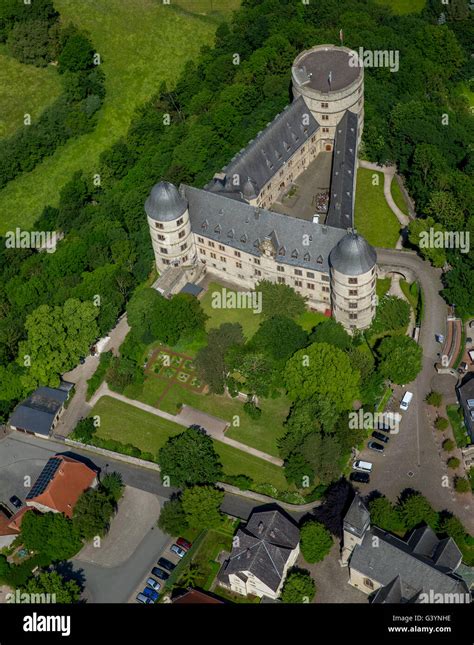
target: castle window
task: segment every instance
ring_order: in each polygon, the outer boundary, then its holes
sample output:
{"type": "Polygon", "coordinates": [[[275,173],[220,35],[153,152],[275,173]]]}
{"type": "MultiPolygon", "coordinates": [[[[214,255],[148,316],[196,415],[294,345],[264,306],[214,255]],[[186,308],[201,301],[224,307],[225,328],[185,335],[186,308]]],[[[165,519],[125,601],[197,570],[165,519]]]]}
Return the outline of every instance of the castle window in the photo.
{"type": "Polygon", "coordinates": [[[241,269],[242,267],[242,263],[237,261],[235,264],[237,268],[241,269]]]}
{"type": "Polygon", "coordinates": [[[221,262],[226,263],[226,258],[224,256],[220,256],[220,258],[221,262]]]}
{"type": "Polygon", "coordinates": [[[356,320],[357,318],[357,313],[350,313],[349,315],[349,319],[352,320],[356,320]]]}
{"type": "Polygon", "coordinates": [[[281,283],[285,283],[285,278],[281,276],[278,276],[277,278],[277,282],[281,284],[281,283]]]}
{"type": "Polygon", "coordinates": [[[166,237],[164,235],[160,234],[157,235],[158,239],[158,240],[163,241],[165,241],[166,237]]]}
{"type": "MultiPolygon", "coordinates": [[[[303,258],[305,262],[309,262],[311,259],[311,257],[309,253],[305,253],[303,258]]],[[[321,257],[321,261],[322,263],[322,259],[321,257]]],[[[319,264],[319,260],[318,258],[318,262],[319,264]]]]}
{"type": "Polygon", "coordinates": [[[218,247],[220,251],[225,251],[225,246],[221,244],[219,244],[218,247]]]}
{"type": "Polygon", "coordinates": [[[185,255],[183,258],[183,260],[184,262],[188,260],[188,255],[185,255]]]}
{"type": "Polygon", "coordinates": [[[357,309],[357,302],[350,302],[349,305],[349,309],[357,309]]]}
{"type": "Polygon", "coordinates": [[[240,240],[242,243],[246,243],[248,239],[247,235],[245,234],[243,234],[240,239],[240,240]]]}
{"type": "Polygon", "coordinates": [[[179,226],[183,224],[183,218],[181,218],[177,220],[176,225],[179,226]]]}
{"type": "Polygon", "coordinates": [[[208,228],[208,221],[206,220],[204,220],[201,225],[201,227],[204,231],[205,230],[208,228]]]}
{"type": "Polygon", "coordinates": [[[356,289],[350,289],[349,292],[349,296],[357,296],[358,292],[358,290],[356,289]]]}
{"type": "Polygon", "coordinates": [[[204,239],[202,237],[198,237],[197,239],[199,243],[203,244],[204,243],[204,239]]]}
{"type": "Polygon", "coordinates": [[[283,266],[279,265],[278,267],[277,265],[277,271],[281,272],[285,272],[283,271],[285,270],[283,266]]]}
{"type": "Polygon", "coordinates": [[[372,589],[374,588],[374,585],[372,580],[368,578],[364,578],[364,585],[369,588],[372,589]]]}
{"type": "Polygon", "coordinates": [[[185,243],[180,246],[180,250],[182,251],[186,250],[187,246],[187,243],[185,243]]]}
{"type": "Polygon", "coordinates": [[[180,231],[178,238],[179,236],[179,239],[183,238],[186,234],[186,231],[184,230],[182,231],[180,231]]]}
{"type": "Polygon", "coordinates": [[[212,248],[216,247],[215,246],[214,242],[210,241],[208,241],[208,246],[212,248]]]}
{"type": "Polygon", "coordinates": [[[170,264],[170,261],[167,259],[162,259],[163,264],[168,265],[170,264]]]}
{"type": "Polygon", "coordinates": [[[155,227],[158,229],[162,230],[164,227],[165,226],[161,223],[157,222],[155,222],[155,227]]]}
{"type": "Polygon", "coordinates": [[[222,233],[221,232],[221,227],[219,223],[214,229],[214,232],[218,234],[222,233]]]}
{"type": "Polygon", "coordinates": [[[318,264],[322,264],[323,262],[323,258],[320,254],[320,256],[318,256],[317,261],[318,264]]]}
{"type": "Polygon", "coordinates": [[[212,259],[216,259],[216,257],[217,257],[215,253],[211,252],[210,255],[212,259]]]}
{"type": "Polygon", "coordinates": [[[255,269],[254,272],[256,276],[261,276],[261,271],[257,269],[255,269]]]}
{"type": "Polygon", "coordinates": [[[329,115],[325,114],[323,114],[322,116],[321,114],[321,119],[323,120],[327,120],[325,121],[329,120],[329,115]]]}
{"type": "Polygon", "coordinates": [[[260,260],[255,258],[254,259],[254,263],[258,265],[260,265],[260,260]]]}
{"type": "Polygon", "coordinates": [[[322,275],[321,278],[322,281],[325,282],[329,282],[329,276],[327,275],[322,275]]]}
{"type": "Polygon", "coordinates": [[[315,275],[313,272],[311,272],[307,271],[306,274],[307,277],[313,279],[314,279],[315,275]]]}
{"type": "Polygon", "coordinates": [[[206,250],[201,248],[200,247],[199,251],[202,255],[206,255],[206,250]]]}
{"type": "Polygon", "coordinates": [[[328,103],[326,102],[322,102],[321,105],[322,108],[328,108],[328,103]]]}
{"type": "Polygon", "coordinates": [[[238,251],[234,251],[234,255],[235,257],[239,257],[239,258],[241,257],[241,253],[238,251]]]}
{"type": "Polygon", "coordinates": [[[163,247],[160,247],[160,252],[164,254],[168,254],[168,249],[163,247]]]}
{"type": "Polygon", "coordinates": [[[314,136],[316,135],[312,136],[311,141],[312,142],[314,142],[316,140],[316,136],[314,136]]]}
{"type": "Polygon", "coordinates": [[[329,287],[325,286],[322,287],[322,292],[325,293],[329,293],[329,287]]]}
{"type": "Polygon", "coordinates": [[[348,281],[349,284],[358,284],[358,279],[356,278],[349,278],[348,281]]]}
{"type": "Polygon", "coordinates": [[[313,290],[315,289],[315,285],[312,283],[307,283],[307,285],[306,285],[308,289],[313,290]]]}
{"type": "Polygon", "coordinates": [[[329,128],[327,127],[323,127],[322,130],[323,133],[329,133],[329,128]]]}
{"type": "Polygon", "coordinates": [[[302,281],[300,280],[295,280],[295,286],[298,287],[302,287],[303,285],[302,281]]]}
{"type": "Polygon", "coordinates": [[[294,274],[298,276],[302,276],[302,274],[303,274],[301,270],[297,269],[295,269],[294,272],[294,274]]]}

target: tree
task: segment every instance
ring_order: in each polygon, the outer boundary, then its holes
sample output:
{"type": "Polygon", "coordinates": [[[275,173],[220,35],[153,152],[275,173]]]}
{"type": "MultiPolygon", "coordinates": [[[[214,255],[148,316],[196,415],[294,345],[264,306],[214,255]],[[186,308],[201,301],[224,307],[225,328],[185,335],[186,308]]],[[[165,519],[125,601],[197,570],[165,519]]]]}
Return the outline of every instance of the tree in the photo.
{"type": "Polygon", "coordinates": [[[88,417],[88,418],[80,420],[77,424],[74,430],[73,435],[74,439],[83,443],[91,443],[93,437],[97,429],[94,424],[94,420],[92,417],[88,417]]]}
{"type": "Polygon", "coordinates": [[[75,27],[71,26],[66,30],[63,39],[63,44],[61,52],[59,56],[59,70],[61,73],[67,71],[77,72],[83,70],[91,68],[94,63],[93,58],[94,52],[90,41],[83,35],[79,33],[75,27]]]}
{"type": "Polygon", "coordinates": [[[28,316],[25,323],[27,334],[27,340],[20,342],[18,362],[21,366],[27,367],[24,379],[25,386],[33,388],[40,384],[55,387],[59,385],[60,375],[76,365],[80,357],[88,354],[91,343],[97,338],[98,332],[96,319],[100,310],[91,302],[81,302],[75,299],[68,299],[63,306],[57,306],[41,305],[28,316]]]}
{"type": "Polygon", "coordinates": [[[407,530],[410,530],[421,524],[425,523],[434,530],[436,530],[438,523],[438,515],[425,497],[418,493],[413,493],[406,497],[400,504],[400,512],[407,530]]]}
{"type": "Polygon", "coordinates": [[[191,528],[204,529],[215,528],[221,524],[223,516],[219,509],[224,497],[224,492],[216,489],[211,486],[195,486],[191,488],[186,488],[182,494],[182,506],[185,513],[187,523],[191,528]]]}
{"type": "Polygon", "coordinates": [[[408,229],[408,236],[409,242],[418,248],[423,258],[431,262],[433,266],[441,268],[446,264],[446,252],[443,245],[439,247],[430,242],[430,230],[433,230],[433,240],[440,236],[444,230],[441,224],[436,222],[432,217],[422,218],[417,218],[410,222],[408,229]]]}
{"type": "Polygon", "coordinates": [[[410,316],[410,305],[405,301],[394,296],[385,296],[380,302],[376,315],[368,333],[373,334],[394,331],[405,330],[409,322],[410,316]]]}
{"type": "Polygon", "coordinates": [[[447,429],[449,425],[449,423],[447,419],[443,417],[438,416],[435,421],[434,424],[436,429],[443,431],[447,429]]]}
{"type": "Polygon", "coordinates": [[[224,393],[224,384],[227,371],[225,363],[225,356],[228,349],[235,345],[242,346],[245,340],[243,333],[242,326],[238,323],[223,323],[219,328],[210,330],[207,337],[207,345],[199,351],[196,357],[195,363],[197,372],[202,380],[209,385],[211,392],[218,394],[224,393]]]}
{"type": "Polygon", "coordinates": [[[87,541],[97,536],[101,537],[104,536],[108,528],[113,512],[113,506],[107,495],[98,490],[88,490],[83,493],[75,505],[73,515],[73,521],[76,528],[81,537],[87,541]]]}
{"type": "Polygon", "coordinates": [[[412,382],[421,370],[422,366],[422,348],[412,339],[406,336],[395,335],[383,339],[378,349],[378,353],[381,359],[380,369],[380,373],[393,382],[401,385],[412,382]]]}
{"type": "Polygon", "coordinates": [[[215,483],[222,474],[222,468],[211,438],[206,434],[204,430],[196,427],[191,427],[178,435],[169,438],[165,445],[160,449],[158,459],[161,469],[161,478],[168,477],[171,485],[176,486],[210,483],[215,483]]]}
{"type": "Polygon", "coordinates": [[[185,512],[183,508],[182,501],[177,497],[173,497],[168,501],[166,501],[161,509],[158,521],[158,527],[167,534],[174,536],[182,534],[189,526],[187,521],[185,512]]]}
{"type": "Polygon", "coordinates": [[[289,360],[286,365],[284,377],[289,396],[294,400],[308,398],[314,395],[324,399],[339,411],[350,409],[357,398],[359,393],[360,372],[352,369],[348,356],[341,350],[326,343],[315,343],[304,349],[298,351],[289,360]],[[339,378],[344,373],[344,379],[339,378]]]}
{"type": "Polygon", "coordinates": [[[291,319],[283,315],[275,315],[263,320],[250,342],[250,346],[258,352],[264,352],[270,356],[275,360],[286,360],[292,356],[295,352],[303,347],[307,344],[307,333],[296,323],[291,319]]]}
{"type": "Polygon", "coordinates": [[[398,533],[396,532],[404,533],[405,527],[400,513],[400,509],[396,507],[384,496],[380,496],[373,499],[369,502],[369,508],[372,524],[390,532],[398,533]]]}
{"type": "Polygon", "coordinates": [[[426,397],[426,402],[430,405],[434,406],[435,407],[440,407],[442,403],[442,394],[438,392],[434,391],[431,391],[426,397]]]}
{"type": "Polygon", "coordinates": [[[456,492],[461,493],[466,493],[471,491],[471,487],[469,479],[464,477],[455,477],[454,484],[454,485],[456,492]]]}
{"type": "Polygon", "coordinates": [[[285,477],[289,484],[294,483],[299,488],[303,488],[307,481],[309,485],[314,479],[314,471],[312,466],[306,460],[301,453],[295,452],[290,454],[284,463],[285,477]]]}
{"type": "Polygon", "coordinates": [[[40,515],[34,511],[30,511],[24,515],[21,526],[21,538],[24,545],[27,549],[47,555],[51,562],[69,559],[79,551],[82,545],[79,535],[73,522],[60,513],[56,513],[48,512],[40,515]]]}
{"type": "Polygon", "coordinates": [[[335,346],[342,350],[348,349],[352,343],[352,339],[341,324],[332,319],[329,319],[318,324],[312,333],[309,339],[311,343],[326,343],[335,346]]]}
{"type": "Polygon", "coordinates": [[[463,212],[452,193],[445,191],[436,191],[431,194],[430,200],[426,209],[426,213],[432,217],[444,227],[449,230],[458,230],[464,227],[464,216],[463,212]]]}
{"type": "Polygon", "coordinates": [[[319,483],[328,484],[338,478],[340,474],[340,465],[341,447],[337,437],[332,435],[325,435],[318,433],[313,433],[306,436],[300,449],[303,456],[308,463],[312,466],[314,474],[318,477],[319,483]]]}
{"type": "Polygon", "coordinates": [[[81,594],[81,589],[75,580],[67,580],[54,570],[50,572],[42,572],[37,575],[30,577],[22,589],[22,591],[31,595],[42,594],[47,594],[50,598],[54,599],[50,601],[59,604],[69,604],[78,602],[81,594]]]}
{"type": "Polygon", "coordinates": [[[331,549],[333,542],[331,535],[324,525],[316,521],[308,521],[303,524],[300,534],[300,545],[302,554],[307,563],[312,563],[319,562],[324,559],[331,549]]]}
{"type": "Polygon", "coordinates": [[[451,439],[446,439],[442,444],[443,450],[447,452],[451,452],[455,449],[456,445],[454,441],[451,439]]]}
{"type": "Polygon", "coordinates": [[[289,285],[276,283],[271,282],[267,280],[263,280],[256,285],[256,291],[260,296],[262,300],[262,313],[267,318],[284,314],[288,318],[294,319],[303,313],[306,308],[306,302],[305,298],[292,289],[289,285]]]}
{"type": "Polygon", "coordinates": [[[316,586],[309,572],[305,570],[293,569],[288,573],[282,589],[280,598],[282,602],[294,604],[297,603],[309,603],[313,599],[316,592],[316,586]]]}
{"type": "Polygon", "coordinates": [[[447,464],[448,468],[454,469],[454,470],[458,468],[460,464],[460,460],[458,458],[454,457],[450,457],[447,461],[447,464]]]}
{"type": "Polygon", "coordinates": [[[100,490],[116,505],[123,495],[124,487],[122,476],[119,472],[114,471],[105,475],[101,481],[100,486],[100,490]]]}
{"type": "Polygon", "coordinates": [[[143,288],[135,291],[127,305],[127,319],[135,337],[146,343],[152,342],[155,338],[152,332],[155,317],[161,314],[160,308],[160,304],[164,305],[164,299],[155,289],[147,288],[143,288]]]}

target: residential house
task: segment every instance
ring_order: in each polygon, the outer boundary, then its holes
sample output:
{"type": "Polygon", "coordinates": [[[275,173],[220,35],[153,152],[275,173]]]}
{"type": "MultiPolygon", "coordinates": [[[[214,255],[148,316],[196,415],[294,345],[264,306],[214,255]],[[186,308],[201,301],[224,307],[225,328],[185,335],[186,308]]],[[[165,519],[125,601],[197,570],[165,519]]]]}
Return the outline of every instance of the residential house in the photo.
{"type": "Polygon", "coordinates": [[[62,382],[58,388],[45,387],[41,387],[36,390],[24,401],[17,405],[9,419],[8,424],[13,429],[32,434],[41,437],[49,437],[55,428],[64,409],[64,405],[73,386],[71,383],[62,382]]]}
{"type": "Polygon", "coordinates": [[[0,549],[6,547],[10,546],[15,539],[19,534],[21,530],[21,524],[25,513],[32,510],[30,507],[23,507],[13,515],[7,514],[6,510],[0,509],[0,549]]]}

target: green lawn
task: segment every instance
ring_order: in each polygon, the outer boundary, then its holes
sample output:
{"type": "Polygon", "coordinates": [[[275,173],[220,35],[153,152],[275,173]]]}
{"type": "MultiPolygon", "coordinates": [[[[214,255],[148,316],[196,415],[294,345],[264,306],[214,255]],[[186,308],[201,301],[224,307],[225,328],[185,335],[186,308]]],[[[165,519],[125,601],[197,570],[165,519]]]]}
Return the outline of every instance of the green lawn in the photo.
{"type": "Polygon", "coordinates": [[[373,171],[369,169],[359,168],[357,172],[357,183],[355,209],[355,225],[359,233],[365,237],[371,245],[388,248],[394,248],[399,237],[400,224],[386,202],[383,191],[384,179],[383,173],[373,171]],[[373,175],[378,175],[379,185],[375,187],[372,183],[373,175]]]}
{"type": "Polygon", "coordinates": [[[391,7],[391,8],[395,14],[399,14],[418,13],[424,8],[425,4],[425,0],[376,0],[378,4],[382,4],[391,7]]]}
{"type": "Polygon", "coordinates": [[[219,21],[230,18],[233,12],[239,8],[241,0],[171,0],[171,5],[176,5],[187,12],[190,12],[194,14],[208,17],[219,21]]]}
{"type": "Polygon", "coordinates": [[[317,311],[306,311],[297,318],[295,322],[308,332],[312,331],[315,326],[322,322],[323,322],[329,319],[322,313],[317,311]]]}
{"type": "MultiPolygon", "coordinates": [[[[149,452],[156,455],[160,449],[170,437],[183,432],[183,427],[124,403],[110,397],[102,397],[91,411],[90,416],[98,416],[100,420],[100,425],[97,430],[97,436],[106,439],[114,439],[123,443],[131,443],[142,451],[149,452]]],[[[225,473],[229,475],[245,474],[252,478],[257,484],[270,484],[281,490],[286,490],[288,487],[281,468],[227,445],[214,441],[215,448],[221,459],[225,473]]]]}
{"type": "Polygon", "coordinates": [[[464,425],[462,416],[459,410],[458,405],[447,405],[446,408],[447,414],[454,436],[456,443],[459,448],[462,448],[469,445],[470,441],[468,436],[466,436],[466,428],[464,425]]]}
{"type": "Polygon", "coordinates": [[[392,278],[389,277],[385,278],[378,278],[376,282],[376,294],[378,297],[380,299],[387,294],[387,293],[390,289],[391,285],[391,279],[392,278]]]}
{"type": "MultiPolygon", "coordinates": [[[[89,31],[93,43],[103,62],[107,93],[95,131],[70,141],[30,172],[9,183],[0,193],[0,211],[3,215],[0,234],[15,226],[30,227],[46,204],[57,205],[60,190],[75,171],[82,169],[88,173],[96,172],[98,159],[101,152],[126,133],[135,109],[156,92],[162,81],[173,82],[178,76],[187,60],[196,58],[203,44],[212,44],[217,23],[178,11],[155,0],[80,0],[55,0],[55,6],[60,12],[65,23],[72,21],[80,28],[89,31]]],[[[12,86],[17,81],[14,76],[7,79],[12,86]]]]}
{"type": "MultiPolygon", "coordinates": [[[[212,306],[213,302],[214,292],[222,292],[223,286],[216,282],[210,283],[207,291],[201,300],[201,304],[205,312],[209,317],[206,325],[206,329],[216,328],[225,323],[235,323],[237,322],[241,324],[245,335],[248,340],[255,333],[262,319],[262,315],[258,313],[254,313],[254,310],[250,308],[215,308],[212,306]]],[[[232,289],[226,288],[226,293],[234,293],[232,289]]]]}
{"type": "Polygon", "coordinates": [[[408,214],[408,209],[406,201],[398,182],[394,176],[391,183],[391,193],[394,200],[399,209],[406,215],[408,214]]]}
{"type": "Polygon", "coordinates": [[[24,114],[30,114],[32,123],[37,121],[43,110],[55,100],[61,93],[61,82],[57,69],[51,66],[44,68],[39,68],[32,65],[26,65],[9,56],[5,46],[0,45],[0,85],[2,89],[0,93],[0,138],[10,135],[17,130],[24,127],[24,114]]]}

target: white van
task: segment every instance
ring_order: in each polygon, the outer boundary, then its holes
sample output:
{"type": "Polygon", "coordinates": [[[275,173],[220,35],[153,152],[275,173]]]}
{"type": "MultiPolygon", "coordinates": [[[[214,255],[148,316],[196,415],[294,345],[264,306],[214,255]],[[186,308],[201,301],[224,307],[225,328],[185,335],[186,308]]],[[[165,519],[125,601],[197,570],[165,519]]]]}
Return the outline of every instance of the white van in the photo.
{"type": "Polygon", "coordinates": [[[402,400],[400,404],[400,409],[405,410],[407,410],[411,401],[413,397],[413,393],[406,391],[404,395],[402,400]]]}
{"type": "Polygon", "coordinates": [[[371,473],[373,466],[372,462],[368,462],[360,460],[356,460],[355,462],[354,460],[353,466],[354,470],[371,473]]]}

